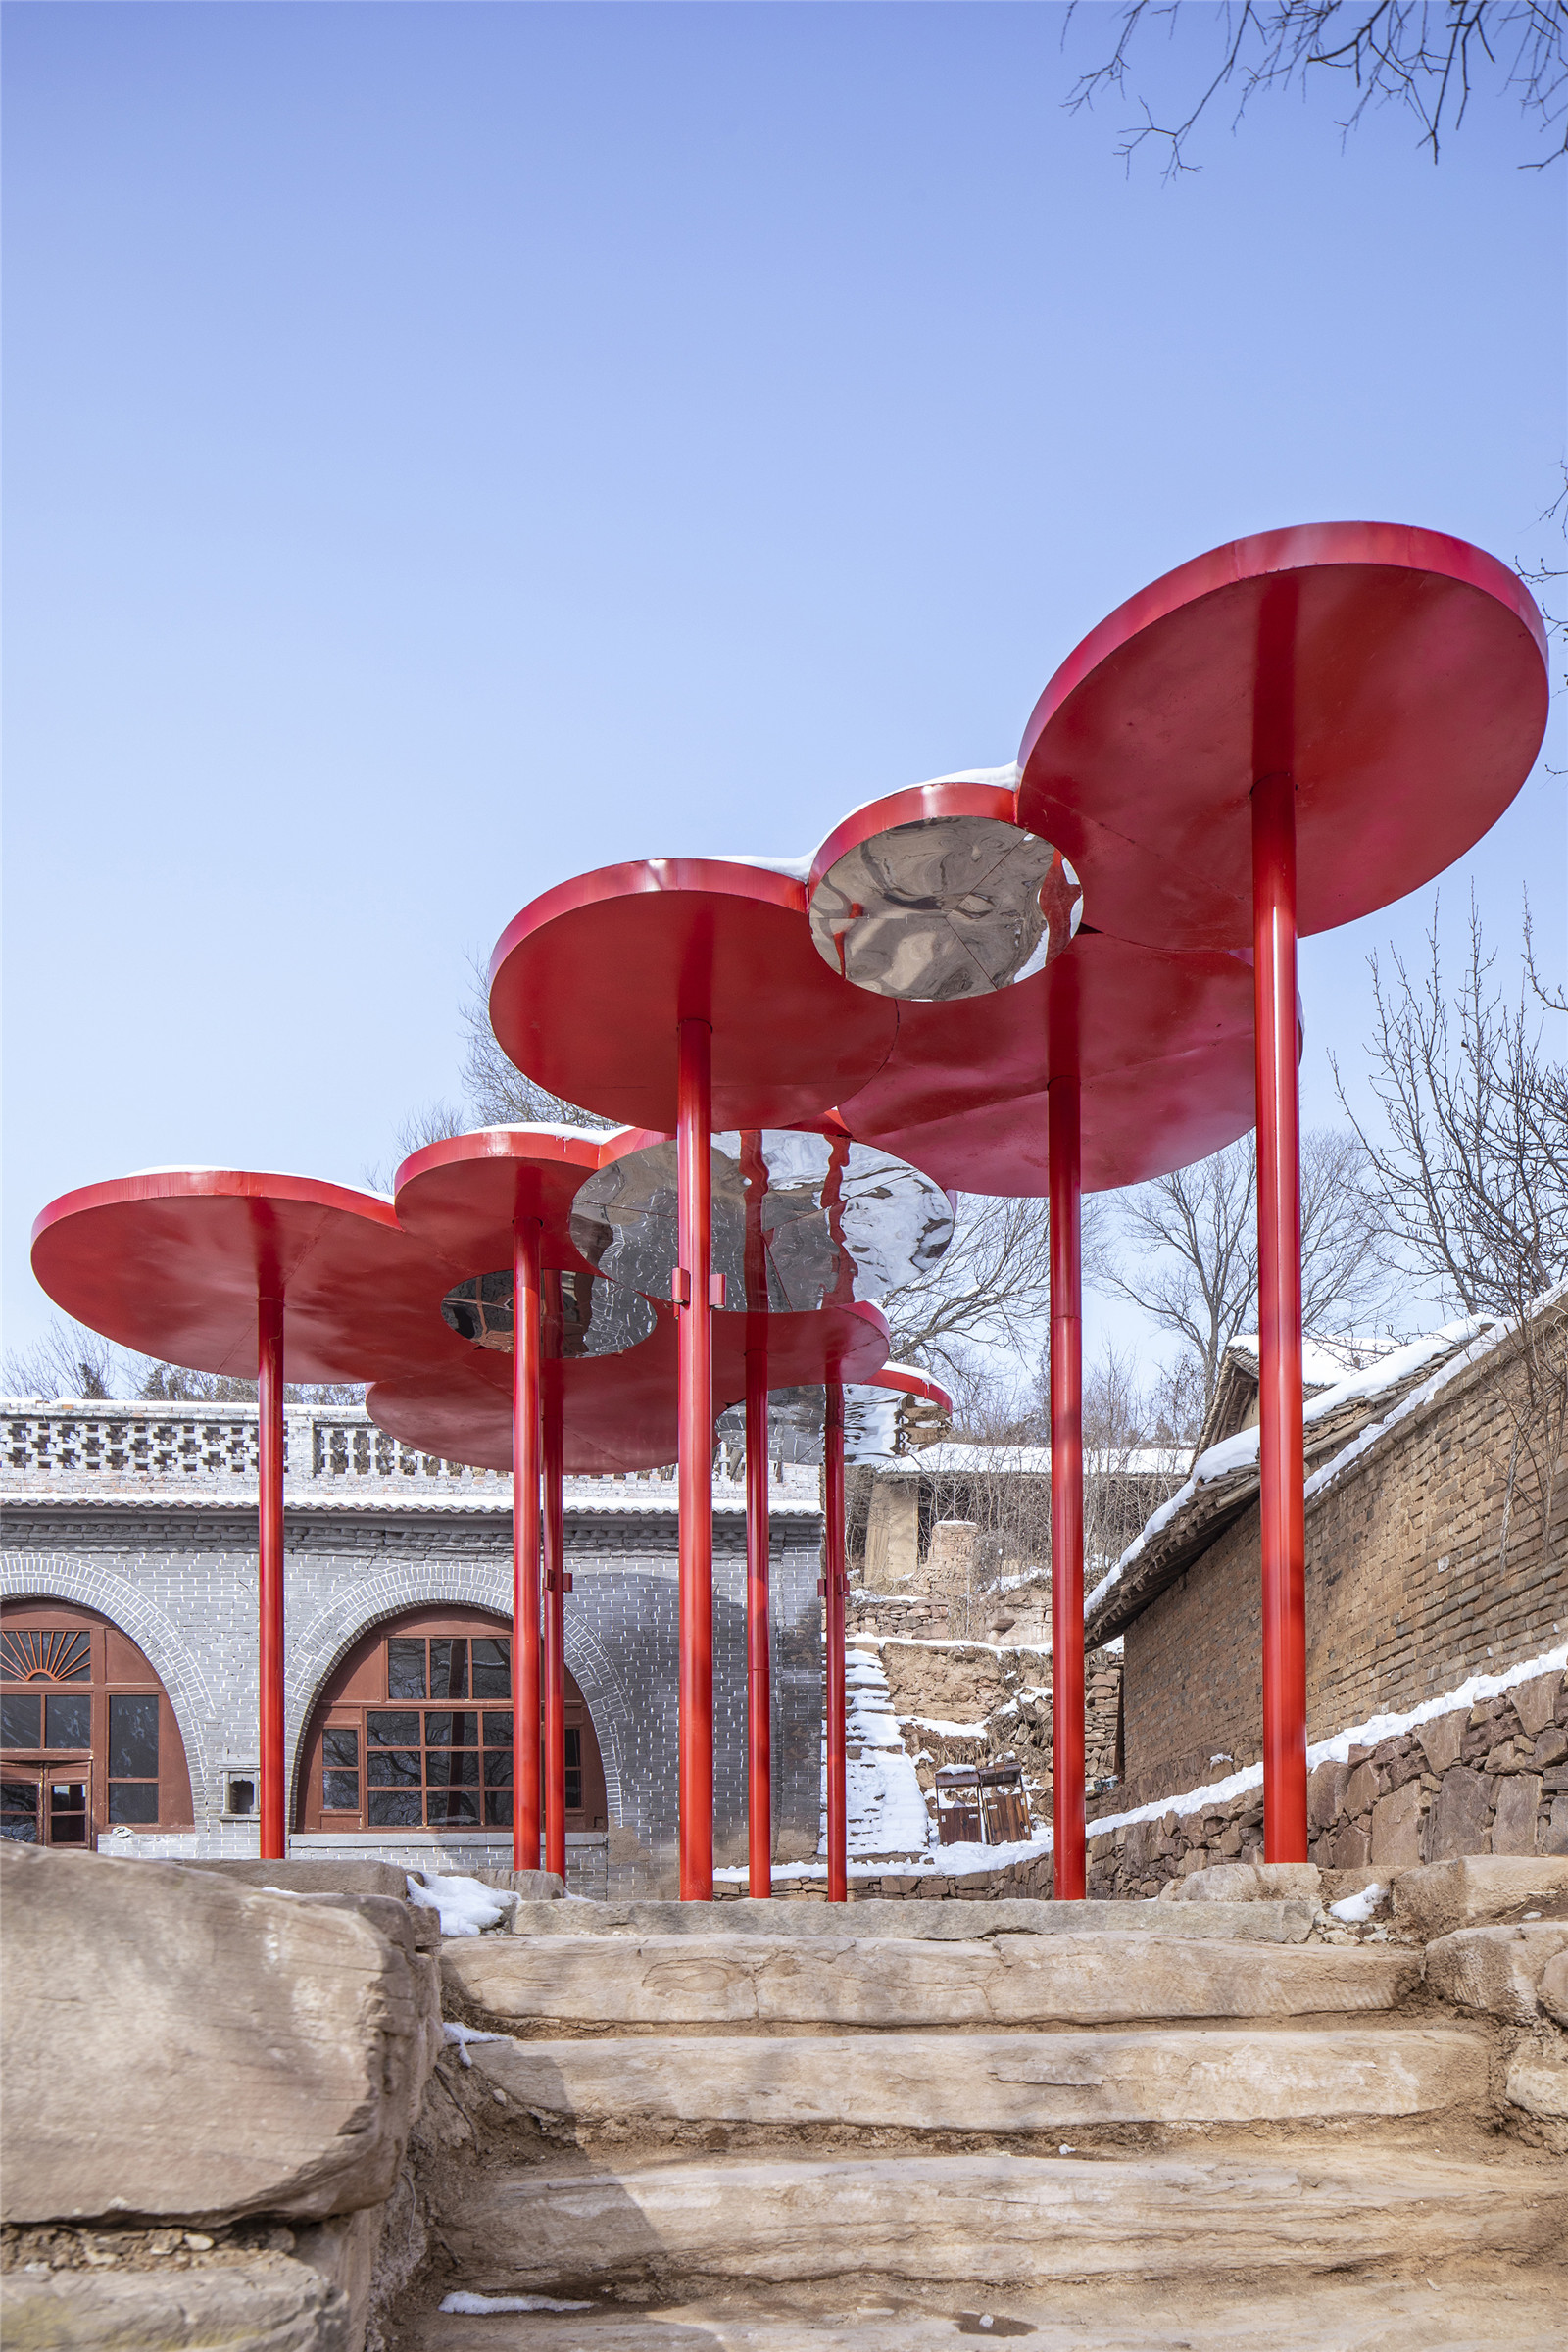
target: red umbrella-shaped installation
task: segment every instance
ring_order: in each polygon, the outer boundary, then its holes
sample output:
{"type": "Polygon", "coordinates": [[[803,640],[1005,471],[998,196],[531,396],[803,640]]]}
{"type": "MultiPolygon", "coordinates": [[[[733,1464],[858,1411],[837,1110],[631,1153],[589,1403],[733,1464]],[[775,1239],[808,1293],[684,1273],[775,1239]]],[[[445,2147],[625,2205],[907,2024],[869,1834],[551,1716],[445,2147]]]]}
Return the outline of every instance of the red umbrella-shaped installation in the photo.
{"type": "Polygon", "coordinates": [[[1427,881],[1471,848],[1506,808],[1531,771],[1548,706],[1544,626],[1527,589],[1495,559],[1450,536],[1398,525],[1348,521],[1276,530],[1214,550],[1153,583],[1101,623],[1058,669],[1036,706],[1020,749],[1019,821],[1073,859],[1100,931],[1156,948],[1252,951],[1258,1187],[1265,1855],[1284,1862],[1306,1859],[1304,1535],[1301,1411],[1297,939],[1370,913],[1427,881]]]}
{"type": "MultiPolygon", "coordinates": [[[[543,1807],[547,1868],[564,1867],[564,1568],[562,1480],[567,1471],[590,1474],[659,1467],[676,1456],[678,1348],[669,1293],[676,1247],[674,1145],[645,1131],[507,1127],[445,1140],[413,1154],[398,1172],[396,1200],[402,1221],[465,1273],[441,1304],[445,1321],[469,1344],[433,1361],[411,1361],[371,1390],[368,1407],[378,1424],[413,1445],[514,1473],[515,1612],[518,1655],[538,1661],[542,1638],[545,1774],[543,1807]],[[538,1574],[541,1467],[543,1480],[544,1590],[541,1609],[538,1574]],[[518,1345],[517,1298],[532,1300],[518,1345]],[[618,1227],[601,1213],[607,1203],[620,1211],[618,1227]],[[616,1279],[598,1269],[608,1249],[616,1279]]],[[[782,1385],[872,1377],[886,1354],[886,1327],[873,1308],[847,1297],[813,1311],[728,1312],[716,1318],[712,1373],[713,1410],[742,1397],[759,1355],[782,1385]],[[753,1327],[767,1323],[765,1347],[753,1327]]],[[[539,1834],[538,1753],[516,1727],[539,1719],[539,1685],[524,1686],[520,1673],[514,1723],[514,1851],[537,1858],[539,1834]]],[[[761,1670],[751,1690],[750,1714],[766,1739],[766,1520],[764,1488],[760,1577],[750,1575],[750,1616],[760,1619],[761,1670]]],[[[712,1152],[722,1209],[730,1207],[726,1154],[712,1152]]],[[[729,1258],[733,1217],[720,1214],[720,1258],[729,1258]]],[[[749,1520],[749,1553],[757,1552],[758,1531],[749,1520]]]]}
{"type": "Polygon", "coordinates": [[[285,1366],[297,1381],[371,1380],[425,1350],[453,1274],[436,1253],[400,1229],[391,1204],[380,1197],[304,1177],[210,1168],[157,1169],[74,1191],[47,1205],[32,1228],[32,1264],[41,1286],[60,1307],[124,1347],[208,1373],[257,1379],[259,1389],[260,1849],[263,1859],[280,1859],[286,1851],[284,1725],[283,1400],[285,1366]]]}
{"type": "Polygon", "coordinates": [[[711,1524],[710,1458],[712,1404],[710,1149],[713,1129],[780,1127],[816,1120],[875,1072],[893,1042],[897,1011],[830,972],[811,947],[800,878],[741,860],[639,860],[577,878],[538,898],[510,924],[491,958],[490,1019],[503,1048],[535,1080],[601,1114],[676,1137],[676,1255],[671,1294],[677,1321],[680,1545],[680,1885],[685,1898],[710,1898],[712,1878],[711,1524]]]}
{"type": "Polygon", "coordinates": [[[881,1071],[839,1109],[848,1130],[913,1158],[946,1185],[983,1195],[1050,1198],[1054,1893],[1068,1899],[1085,1893],[1081,1384],[1081,1194],[1142,1181],[1204,1155],[1244,1132],[1252,1119],[1251,981],[1244,959],[1223,952],[1176,956],[1103,937],[1082,925],[1078,875],[1054,844],[1018,826],[1012,770],[940,780],[872,802],[842,822],[811,860],[808,906],[820,954],[860,987],[901,998],[898,1042],[881,1071]]]}

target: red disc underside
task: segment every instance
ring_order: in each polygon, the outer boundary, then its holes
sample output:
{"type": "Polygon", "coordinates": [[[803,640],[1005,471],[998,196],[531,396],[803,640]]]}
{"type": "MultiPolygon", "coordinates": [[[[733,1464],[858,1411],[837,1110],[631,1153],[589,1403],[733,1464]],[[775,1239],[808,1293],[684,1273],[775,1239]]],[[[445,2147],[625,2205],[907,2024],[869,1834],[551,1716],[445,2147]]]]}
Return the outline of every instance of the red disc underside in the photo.
{"type": "Polygon", "coordinates": [[[535,1081],[601,1115],[669,1134],[676,1125],[677,1025],[684,1017],[707,1021],[711,1029],[713,1128],[804,1125],[873,1075],[893,1044],[897,1012],[892,1003],[852,986],[827,966],[812,944],[801,882],[758,868],[715,860],[649,860],[603,869],[549,891],[519,914],[501,938],[491,964],[490,1015],[498,1038],[511,1058],[535,1081]]]}
{"type": "Polygon", "coordinates": [[[1333,523],[1264,533],[1213,551],[1157,581],[1105,619],[1060,666],[1035,708],[1020,752],[1019,819],[1069,857],[1084,883],[1084,919],[1100,931],[1160,947],[1246,948],[1251,938],[1250,789],[1260,776],[1288,772],[1297,784],[1298,929],[1305,935],[1355,920],[1419,887],[1464,854],[1495,821],[1526,780],[1544,731],[1547,696],[1544,626],[1531,597],[1511,571],[1483,552],[1446,535],[1391,524],[1333,523]]]}
{"type": "MultiPolygon", "coordinates": [[[[547,1393],[558,1385],[563,1403],[565,1470],[572,1475],[647,1470],[674,1462],[678,1446],[676,1325],[674,1311],[656,1300],[657,1329],[647,1340],[617,1355],[545,1364],[547,1393]]],[[[468,1360],[377,1383],[367,1399],[371,1420],[401,1441],[433,1455],[507,1472],[513,1468],[512,1424],[513,1367],[511,1356],[462,1344],[468,1360]]],[[[713,1314],[713,1413],[744,1398],[748,1332],[766,1341],[769,1384],[774,1388],[873,1380],[887,1355],[887,1326],[874,1308],[858,1304],[807,1313],[759,1316],[735,1313],[713,1314]]]]}
{"type": "Polygon", "coordinates": [[[223,1170],[172,1170],[83,1188],[48,1204],[33,1228],[32,1264],[42,1288],[63,1310],[123,1347],[210,1374],[255,1379],[258,1365],[257,1302],[260,1296],[284,1299],[284,1376],[302,1382],[371,1380],[414,1359],[440,1358],[466,1347],[442,1322],[440,1302],[456,1276],[436,1251],[400,1230],[391,1205],[371,1196],[307,1178],[223,1170]]]}
{"type": "Polygon", "coordinates": [[[991,996],[943,1004],[902,1004],[898,1045],[879,1076],[838,1109],[851,1135],[913,1162],[946,1187],[989,1196],[1042,1198],[1048,1190],[1046,1087],[1053,1076],[1080,1076],[1084,1190],[1110,1190],[1190,1164],[1249,1130],[1254,1119],[1252,970],[1248,960],[1226,953],[1166,954],[1082,931],[1069,949],[1036,977],[991,996]]]}
{"type": "Polygon", "coordinates": [[[404,1227],[468,1275],[511,1268],[515,1222],[526,1217],[539,1221],[542,1266],[591,1272],[569,1238],[571,1203],[587,1177],[615,1157],[662,1139],[629,1127],[602,1133],[522,1126],[483,1130],[439,1141],[414,1153],[401,1164],[395,1180],[396,1214],[404,1227]]]}

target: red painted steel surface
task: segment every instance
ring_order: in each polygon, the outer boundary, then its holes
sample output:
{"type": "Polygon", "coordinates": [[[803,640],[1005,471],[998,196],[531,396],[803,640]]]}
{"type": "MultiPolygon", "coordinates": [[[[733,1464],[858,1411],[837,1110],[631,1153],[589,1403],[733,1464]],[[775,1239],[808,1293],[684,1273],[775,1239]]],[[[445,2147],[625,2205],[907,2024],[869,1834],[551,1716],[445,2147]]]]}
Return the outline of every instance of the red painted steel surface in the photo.
{"type": "Polygon", "coordinates": [[[899,826],[946,817],[968,816],[1017,825],[1015,792],[1007,786],[956,778],[938,779],[887,795],[858,807],[837,824],[813,855],[805,891],[808,906],[819,882],[845,855],[875,836],[899,826]]]}
{"type": "MultiPolygon", "coordinates": [[[[545,1868],[565,1879],[564,1696],[564,1568],[563,1398],[559,1383],[551,1382],[544,1400],[542,1458],[543,1579],[542,1641],[545,1868]]],[[[545,1325],[544,1349],[547,1360],[559,1361],[561,1335],[560,1276],[544,1275],[545,1325]]]]}
{"type": "Polygon", "coordinates": [[[525,907],[503,934],[491,963],[490,1017],[504,1049],[530,1077],[598,1113],[667,1133],[676,1127],[676,1028],[689,1018],[712,1028],[711,1115],[718,1130],[809,1123],[873,1074],[893,1043],[897,1013],[891,1003],[857,989],[827,968],[812,943],[800,881],[736,861],[647,860],[604,869],[557,887],[525,907]]]}
{"type": "Polygon", "coordinates": [[[541,1474],[540,1222],[536,1215],[519,1215],[512,1235],[515,1343],[512,1365],[512,1463],[514,1469],[514,1595],[513,1698],[514,1869],[537,1869],[540,1863],[542,1819],[539,1728],[541,1716],[541,1474]]]}
{"type": "Polygon", "coordinates": [[[747,1598],[746,1603],[747,1682],[748,1888],[753,1898],[771,1896],[771,1841],[769,1576],[770,1536],[768,1428],[768,1360],[763,1338],[746,1354],[746,1399],[747,1598]]]}
{"type": "Polygon", "coordinates": [[[1262,778],[1252,796],[1257,1017],[1257,1186],[1260,1360],[1259,1388],[1265,1860],[1298,1862],[1308,1860],[1298,1091],[1295,1036],[1297,939],[1295,923],[1295,796],[1289,775],[1262,778]]]}
{"type": "Polygon", "coordinates": [[[263,1860],[283,1860],[287,1850],[285,1738],[284,1443],[283,1400],[284,1371],[284,1318],[281,1300],[263,1297],[252,1307],[259,1395],[258,1440],[259,1444],[259,1800],[260,1855],[263,1860]]]}
{"type": "Polygon", "coordinates": [[[568,1237],[571,1202],[585,1179],[627,1146],[627,1132],[567,1131],[539,1125],[484,1129],[424,1146],[402,1162],[394,1180],[395,1214],[403,1227],[460,1268],[460,1280],[509,1264],[514,1222],[523,1216],[538,1221],[543,1266],[580,1271],[585,1264],[568,1237]]]}
{"type": "Polygon", "coordinates": [[[842,1385],[827,1383],[824,1439],[824,1599],[827,1897],[830,1902],[847,1902],[847,1739],[845,1625],[847,1581],[846,1560],[844,1406],[842,1385]]]}
{"type": "Polygon", "coordinates": [[[679,1746],[678,1759],[679,1875],[681,1900],[712,1900],[712,1699],[711,1471],[714,1416],[710,1295],[711,1225],[711,1030],[702,1018],[683,1018],[678,1026],[677,1164],[678,1248],[687,1302],[677,1308],[678,1361],[679,1613],[679,1746]]]}
{"type": "Polygon", "coordinates": [[[1084,882],[1086,923],[1157,947],[1245,948],[1252,936],[1249,799],[1255,778],[1278,770],[1294,774],[1298,790],[1298,924],[1311,934],[1364,915],[1418,887],[1468,851],[1503,811],[1528,775],[1544,732],[1547,700],[1544,626],[1530,594],[1506,566],[1456,538],[1400,525],[1346,521],[1266,532],[1211,551],[1149,586],[1102,621],[1056,671],[1035,708],[1020,750],[1019,818],[1069,857],[1084,882]]]}
{"type": "Polygon", "coordinates": [[[1083,1549],[1081,1198],[1079,1179],[1079,1082],[1068,1076],[1053,1082],[1048,1098],[1051,1163],[1050,1203],[1051,1303],[1050,1399],[1052,1481],[1054,1797],[1054,1892],[1056,1899],[1083,1900],[1086,1890],[1083,1549]]]}
{"type": "Polygon", "coordinates": [[[1081,1076],[1084,1190],[1110,1190],[1184,1166],[1247,1133],[1254,1118],[1251,972],[1247,958],[1227,953],[1169,955],[1082,931],[1069,949],[1035,977],[982,999],[900,1005],[898,1042],[879,1075],[839,1106],[839,1117],[853,1136],[907,1159],[945,1186],[990,1195],[1040,1199],[1049,1189],[1046,1090],[1054,1073],[1081,1076]]]}
{"type": "Polygon", "coordinates": [[[82,1188],[49,1203],[33,1226],[32,1264],[39,1283],[58,1305],[122,1346],[213,1374],[251,1378],[256,1362],[256,1302],[260,1296],[282,1298],[290,1377],[300,1382],[371,1380],[440,1349],[445,1331],[439,1303],[456,1276],[435,1251],[400,1229],[391,1204],[373,1195],[295,1176],[231,1170],[183,1168],[151,1172],[82,1188]]]}

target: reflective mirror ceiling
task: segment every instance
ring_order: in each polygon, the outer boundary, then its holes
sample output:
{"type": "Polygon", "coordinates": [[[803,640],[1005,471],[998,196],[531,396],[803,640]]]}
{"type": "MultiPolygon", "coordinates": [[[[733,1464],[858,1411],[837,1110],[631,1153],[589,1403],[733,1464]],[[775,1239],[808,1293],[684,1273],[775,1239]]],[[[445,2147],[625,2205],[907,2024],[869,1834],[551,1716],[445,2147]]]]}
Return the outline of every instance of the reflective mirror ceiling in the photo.
{"type": "Polygon", "coordinates": [[[953,815],[916,820],[873,834],[838,858],[812,892],[808,912],[815,944],[826,960],[857,985],[871,992],[901,999],[943,1002],[991,993],[1032,976],[1071,939],[1082,909],[1082,895],[1075,874],[1049,843],[1017,826],[990,816],[953,815]]]}

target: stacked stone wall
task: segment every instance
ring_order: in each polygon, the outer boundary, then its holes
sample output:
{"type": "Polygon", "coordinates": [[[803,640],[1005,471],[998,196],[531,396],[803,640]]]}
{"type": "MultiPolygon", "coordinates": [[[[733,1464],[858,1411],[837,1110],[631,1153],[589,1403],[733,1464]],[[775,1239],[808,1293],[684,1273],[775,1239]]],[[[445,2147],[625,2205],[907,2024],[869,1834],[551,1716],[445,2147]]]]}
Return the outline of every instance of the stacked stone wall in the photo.
{"type": "MultiPolygon", "coordinates": [[[[1325,1739],[1344,1723],[1411,1710],[1444,1689],[1549,1648],[1568,1627],[1568,1579],[1561,1559],[1568,1513],[1568,1469],[1552,1475],[1529,1412],[1523,1364],[1491,1354],[1441,1391],[1429,1409],[1409,1416],[1308,1500],[1306,1518],[1307,1738],[1325,1739]]],[[[1221,1762],[1228,1770],[1256,1762],[1261,1754],[1260,1521],[1255,1503],[1127,1627],[1125,1638],[1126,1772],[1123,1804],[1150,1801],[1165,1789],[1198,1785],[1221,1762]]]]}

